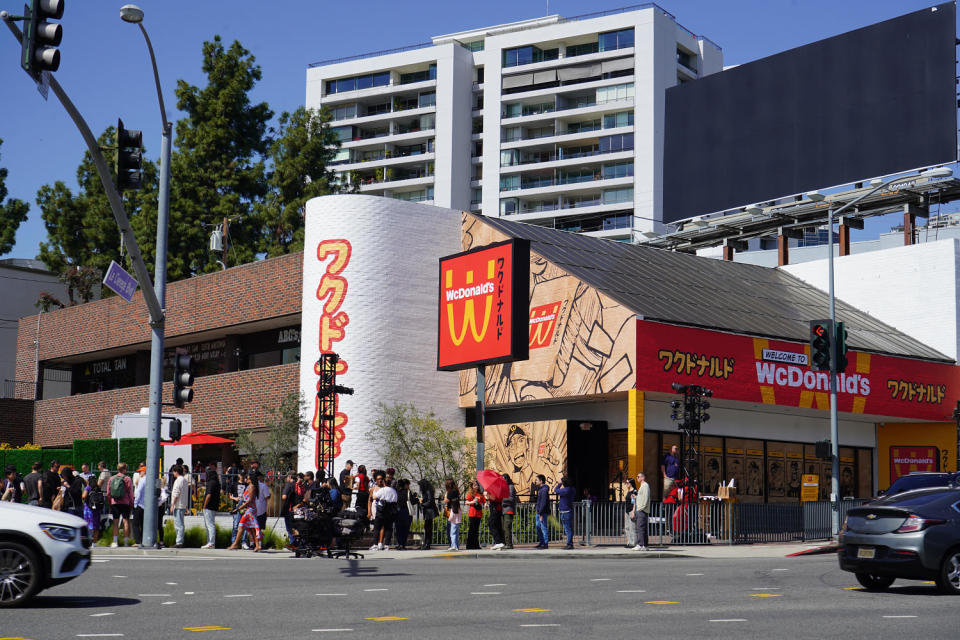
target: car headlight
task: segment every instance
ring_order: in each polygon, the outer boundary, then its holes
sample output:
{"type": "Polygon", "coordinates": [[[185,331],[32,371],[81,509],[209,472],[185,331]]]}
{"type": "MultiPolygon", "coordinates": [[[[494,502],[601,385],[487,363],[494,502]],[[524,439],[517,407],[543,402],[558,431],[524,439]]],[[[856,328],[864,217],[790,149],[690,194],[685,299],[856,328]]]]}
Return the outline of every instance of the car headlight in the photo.
{"type": "Polygon", "coordinates": [[[76,529],[72,527],[62,525],[46,523],[41,523],[39,526],[51,539],[63,542],[70,542],[74,540],[76,536],[76,529]]]}

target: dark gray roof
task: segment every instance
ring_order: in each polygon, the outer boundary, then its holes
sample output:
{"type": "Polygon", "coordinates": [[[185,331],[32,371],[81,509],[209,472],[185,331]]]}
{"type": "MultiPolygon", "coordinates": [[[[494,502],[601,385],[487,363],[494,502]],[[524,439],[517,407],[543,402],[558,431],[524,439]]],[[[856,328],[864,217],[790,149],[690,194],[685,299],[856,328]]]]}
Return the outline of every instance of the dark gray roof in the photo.
{"type": "MultiPolygon", "coordinates": [[[[618,242],[495,218],[479,217],[483,221],[511,237],[530,239],[532,250],[604,293],[646,319],[674,324],[722,330],[769,338],[805,341],[809,339],[809,321],[829,317],[829,301],[827,293],[780,269],[720,260],[645,246],[618,242]]],[[[854,350],[948,362],[954,362],[951,358],[844,302],[836,300],[837,319],[846,323],[849,347],[854,350]]]]}

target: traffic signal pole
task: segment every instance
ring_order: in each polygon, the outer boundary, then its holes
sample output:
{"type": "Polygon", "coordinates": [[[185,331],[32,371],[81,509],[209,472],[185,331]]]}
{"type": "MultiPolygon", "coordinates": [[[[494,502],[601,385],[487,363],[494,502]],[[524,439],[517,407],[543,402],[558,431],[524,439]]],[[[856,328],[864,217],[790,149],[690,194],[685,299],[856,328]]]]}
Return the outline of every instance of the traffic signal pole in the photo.
{"type": "Polygon", "coordinates": [[[828,210],[828,265],[830,334],[830,358],[829,362],[830,396],[830,431],[832,464],[831,469],[831,493],[832,533],[835,538],[839,535],[840,525],[839,498],[839,446],[838,423],[837,388],[837,358],[835,334],[836,322],[834,279],[834,257],[833,222],[834,210],[831,206],[828,210]]]}

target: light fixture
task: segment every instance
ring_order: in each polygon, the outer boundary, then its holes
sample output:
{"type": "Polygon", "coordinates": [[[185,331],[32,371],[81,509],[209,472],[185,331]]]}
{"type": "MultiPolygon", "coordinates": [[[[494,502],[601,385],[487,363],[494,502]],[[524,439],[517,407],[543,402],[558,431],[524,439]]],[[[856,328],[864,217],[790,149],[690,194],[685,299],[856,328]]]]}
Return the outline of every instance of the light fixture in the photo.
{"type": "Polygon", "coordinates": [[[870,185],[874,187],[881,185],[884,181],[880,178],[874,178],[870,180],[870,185]]]}
{"type": "Polygon", "coordinates": [[[137,6],[132,4],[128,4],[121,7],[120,12],[121,19],[126,22],[131,23],[138,24],[142,22],[144,15],[144,11],[137,6]]]}
{"type": "Polygon", "coordinates": [[[951,176],[953,174],[952,170],[948,167],[938,167],[934,168],[928,169],[920,173],[920,177],[930,178],[934,178],[951,176]]]}
{"type": "Polygon", "coordinates": [[[824,200],[826,196],[819,191],[813,190],[815,191],[810,191],[805,194],[806,198],[811,201],[816,202],[820,202],[824,200]]]}
{"type": "Polygon", "coordinates": [[[759,215],[763,213],[762,207],[758,204],[751,204],[747,206],[744,209],[746,213],[753,215],[759,215]]]}

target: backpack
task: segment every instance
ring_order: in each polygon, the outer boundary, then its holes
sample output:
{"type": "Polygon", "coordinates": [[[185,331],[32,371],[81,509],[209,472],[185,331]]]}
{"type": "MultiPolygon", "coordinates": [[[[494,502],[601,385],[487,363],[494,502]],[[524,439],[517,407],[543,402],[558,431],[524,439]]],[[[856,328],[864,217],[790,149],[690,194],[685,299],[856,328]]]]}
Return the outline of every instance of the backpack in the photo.
{"type": "Polygon", "coordinates": [[[118,499],[125,498],[126,492],[124,480],[124,476],[118,474],[112,477],[109,484],[109,494],[111,498],[118,499]]]}
{"type": "Polygon", "coordinates": [[[91,490],[88,494],[88,499],[89,505],[91,509],[98,509],[98,510],[103,508],[105,499],[103,493],[97,488],[91,490]]]}

